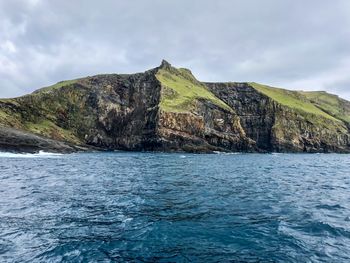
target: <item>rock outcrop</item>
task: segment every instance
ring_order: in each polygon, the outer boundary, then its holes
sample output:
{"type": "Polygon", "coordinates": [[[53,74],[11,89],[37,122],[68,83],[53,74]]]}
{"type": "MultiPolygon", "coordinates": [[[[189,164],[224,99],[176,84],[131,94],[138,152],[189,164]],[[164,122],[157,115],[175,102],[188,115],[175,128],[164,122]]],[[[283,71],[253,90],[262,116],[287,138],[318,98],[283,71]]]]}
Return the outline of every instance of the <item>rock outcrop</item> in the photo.
{"type": "MultiPolygon", "coordinates": [[[[247,136],[256,142],[258,148],[264,150],[271,152],[348,152],[350,145],[349,129],[347,128],[348,122],[340,120],[329,114],[324,112],[321,114],[311,107],[311,103],[306,98],[294,91],[276,90],[284,93],[284,99],[288,100],[286,104],[293,100],[293,96],[298,96],[299,104],[295,107],[288,106],[267,95],[254,84],[246,83],[206,83],[208,88],[231,107],[235,109],[240,119],[242,126],[245,131],[247,136]],[[315,113],[309,113],[310,109],[315,111],[315,113]]],[[[274,88],[265,87],[272,90],[274,88]]]]}
{"type": "Polygon", "coordinates": [[[42,150],[58,152],[70,152],[95,149],[108,150],[156,151],[212,152],[217,151],[270,152],[350,152],[350,102],[341,99],[334,95],[323,93],[289,91],[269,87],[254,83],[203,83],[197,80],[188,69],[176,69],[164,60],[160,67],[141,73],[126,75],[109,74],[64,81],[19,98],[0,100],[0,150],[30,152],[42,150]]]}

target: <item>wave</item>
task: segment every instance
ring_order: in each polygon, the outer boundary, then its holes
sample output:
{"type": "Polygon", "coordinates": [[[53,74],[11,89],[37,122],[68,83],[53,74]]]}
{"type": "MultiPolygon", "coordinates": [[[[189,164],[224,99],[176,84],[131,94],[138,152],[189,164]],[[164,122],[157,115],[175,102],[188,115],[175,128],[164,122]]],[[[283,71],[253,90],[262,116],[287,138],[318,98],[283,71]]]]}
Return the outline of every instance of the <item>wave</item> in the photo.
{"type": "Polygon", "coordinates": [[[214,154],[229,155],[239,155],[243,153],[240,152],[231,152],[217,151],[213,151],[214,154]]]}
{"type": "Polygon", "coordinates": [[[0,158],[56,158],[63,155],[64,154],[46,152],[42,151],[39,151],[39,153],[18,153],[4,152],[0,152],[0,158]]]}

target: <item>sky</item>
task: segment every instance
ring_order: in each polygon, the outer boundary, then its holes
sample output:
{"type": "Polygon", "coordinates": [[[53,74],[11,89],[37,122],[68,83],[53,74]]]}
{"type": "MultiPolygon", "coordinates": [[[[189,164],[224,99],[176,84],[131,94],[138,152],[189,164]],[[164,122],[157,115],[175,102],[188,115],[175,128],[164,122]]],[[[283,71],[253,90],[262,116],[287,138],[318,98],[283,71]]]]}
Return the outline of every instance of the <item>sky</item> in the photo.
{"type": "Polygon", "coordinates": [[[0,0],[0,97],[13,97],[23,95],[39,88],[53,84],[59,81],[104,73],[128,73],[141,72],[158,66],[164,58],[174,66],[189,68],[198,79],[204,81],[252,81],[284,88],[303,90],[323,90],[337,94],[346,99],[350,99],[350,0],[263,0],[98,0],[53,1],[49,0],[0,0]]]}

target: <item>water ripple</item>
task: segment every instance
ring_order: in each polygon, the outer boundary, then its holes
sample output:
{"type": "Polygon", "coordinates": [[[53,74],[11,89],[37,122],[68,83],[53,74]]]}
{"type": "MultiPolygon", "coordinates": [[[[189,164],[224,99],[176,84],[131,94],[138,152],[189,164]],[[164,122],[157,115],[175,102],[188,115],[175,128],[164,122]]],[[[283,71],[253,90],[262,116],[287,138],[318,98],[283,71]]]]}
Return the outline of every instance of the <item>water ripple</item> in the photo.
{"type": "Polygon", "coordinates": [[[238,154],[220,153],[213,155],[131,153],[118,152],[89,154],[53,155],[42,153],[35,155],[0,154],[0,262],[350,262],[350,164],[348,155],[238,154]]]}

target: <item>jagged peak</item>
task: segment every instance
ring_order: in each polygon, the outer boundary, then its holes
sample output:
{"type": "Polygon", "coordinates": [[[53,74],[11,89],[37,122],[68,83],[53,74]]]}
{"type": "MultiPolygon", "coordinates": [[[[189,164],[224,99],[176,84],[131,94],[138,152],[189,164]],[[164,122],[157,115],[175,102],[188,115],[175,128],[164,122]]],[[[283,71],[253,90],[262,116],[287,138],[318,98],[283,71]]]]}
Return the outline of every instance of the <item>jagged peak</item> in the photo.
{"type": "Polygon", "coordinates": [[[195,77],[192,73],[190,69],[184,68],[178,68],[174,67],[167,61],[163,59],[161,65],[156,69],[160,70],[164,70],[171,74],[173,74],[189,80],[197,84],[201,84],[200,83],[195,77]]]}
{"type": "Polygon", "coordinates": [[[172,67],[170,63],[164,59],[163,59],[161,63],[160,68],[168,69],[172,67]]]}

